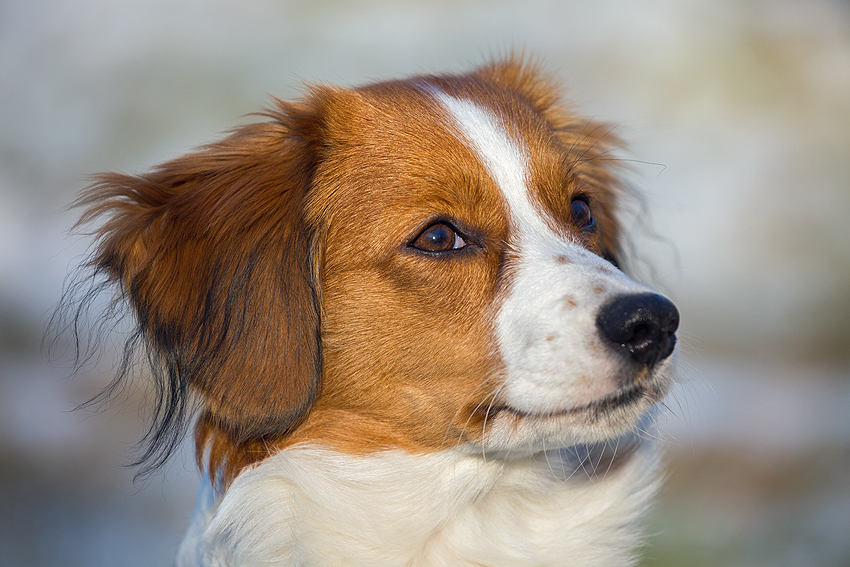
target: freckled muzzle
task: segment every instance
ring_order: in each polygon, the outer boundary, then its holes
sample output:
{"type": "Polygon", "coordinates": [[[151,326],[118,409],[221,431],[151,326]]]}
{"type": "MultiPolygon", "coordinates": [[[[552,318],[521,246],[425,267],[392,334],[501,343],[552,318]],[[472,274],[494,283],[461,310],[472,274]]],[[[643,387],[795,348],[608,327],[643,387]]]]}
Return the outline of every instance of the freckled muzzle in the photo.
{"type": "Polygon", "coordinates": [[[622,352],[637,363],[651,367],[669,356],[673,352],[676,342],[676,333],[679,323],[679,314],[674,304],[663,296],[652,293],[619,295],[600,308],[596,320],[596,325],[602,337],[614,350],[622,352]]]}

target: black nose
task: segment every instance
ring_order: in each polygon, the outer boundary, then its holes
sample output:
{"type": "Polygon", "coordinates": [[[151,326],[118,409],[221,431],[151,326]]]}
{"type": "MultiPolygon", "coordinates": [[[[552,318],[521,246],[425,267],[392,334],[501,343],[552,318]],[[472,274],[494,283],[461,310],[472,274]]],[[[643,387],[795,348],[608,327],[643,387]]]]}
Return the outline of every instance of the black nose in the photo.
{"type": "Polygon", "coordinates": [[[679,324],[679,314],[674,304],[666,298],[658,294],[646,293],[619,296],[601,307],[595,323],[604,337],[614,344],[615,348],[627,351],[633,360],[651,366],[664,359],[673,352],[676,341],[675,332],[679,324]]]}

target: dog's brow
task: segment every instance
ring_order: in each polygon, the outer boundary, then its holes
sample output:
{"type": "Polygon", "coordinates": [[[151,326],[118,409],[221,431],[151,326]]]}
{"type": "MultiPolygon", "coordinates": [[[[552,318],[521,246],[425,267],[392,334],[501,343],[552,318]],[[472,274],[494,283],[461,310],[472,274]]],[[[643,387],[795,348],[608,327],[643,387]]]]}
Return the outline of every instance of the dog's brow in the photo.
{"type": "Polygon", "coordinates": [[[508,205],[512,222],[516,230],[523,232],[541,234],[551,233],[540,211],[530,200],[528,186],[529,171],[528,156],[522,147],[511,138],[492,113],[470,100],[456,98],[441,92],[435,92],[435,96],[454,119],[464,141],[475,153],[484,166],[490,176],[499,188],[508,205]]]}

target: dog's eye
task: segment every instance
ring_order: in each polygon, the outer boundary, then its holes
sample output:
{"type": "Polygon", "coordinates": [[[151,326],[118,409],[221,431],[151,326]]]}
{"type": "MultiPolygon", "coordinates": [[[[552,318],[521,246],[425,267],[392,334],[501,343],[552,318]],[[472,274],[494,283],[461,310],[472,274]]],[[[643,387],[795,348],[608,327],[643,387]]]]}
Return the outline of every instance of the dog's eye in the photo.
{"type": "Polygon", "coordinates": [[[591,212],[589,204],[584,197],[578,197],[572,200],[571,205],[572,220],[577,227],[581,229],[588,229],[594,226],[595,222],[591,212]]]}
{"type": "Polygon", "coordinates": [[[463,248],[466,244],[462,237],[450,226],[444,223],[436,223],[425,229],[411,244],[414,248],[425,251],[432,252],[441,252],[463,248]]]}

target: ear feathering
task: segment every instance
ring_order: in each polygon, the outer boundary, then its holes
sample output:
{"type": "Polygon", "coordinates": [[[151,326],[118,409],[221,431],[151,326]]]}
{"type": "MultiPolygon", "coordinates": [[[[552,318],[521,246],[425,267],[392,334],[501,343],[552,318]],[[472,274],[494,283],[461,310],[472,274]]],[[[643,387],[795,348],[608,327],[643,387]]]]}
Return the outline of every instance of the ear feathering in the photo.
{"type": "MultiPolygon", "coordinates": [[[[159,166],[148,173],[134,176],[115,173],[100,174],[76,204],[88,207],[77,226],[100,221],[95,247],[87,265],[96,287],[116,285],[120,299],[128,301],[138,325],[125,344],[124,365],[114,385],[128,374],[134,349],[144,344],[160,395],[153,423],[143,441],[145,449],[138,463],[147,465],[142,474],[161,466],[184,435],[191,415],[193,392],[202,394],[207,435],[198,435],[198,442],[210,442],[212,430],[236,443],[285,432],[307,413],[316,394],[321,366],[318,295],[313,263],[314,232],[304,217],[303,208],[317,156],[320,124],[315,110],[309,104],[295,105],[277,101],[277,107],[265,114],[273,121],[242,126],[223,140],[159,166]]],[[[91,301],[91,293],[79,303],[91,301]]],[[[77,316],[87,307],[79,305],[77,316]]]]}

